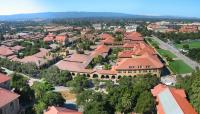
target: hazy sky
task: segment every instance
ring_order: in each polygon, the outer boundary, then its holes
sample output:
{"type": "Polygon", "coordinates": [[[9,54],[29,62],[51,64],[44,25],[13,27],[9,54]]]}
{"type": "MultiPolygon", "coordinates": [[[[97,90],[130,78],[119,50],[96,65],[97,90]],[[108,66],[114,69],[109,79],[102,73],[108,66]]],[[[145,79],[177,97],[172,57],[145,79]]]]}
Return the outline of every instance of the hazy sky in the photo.
{"type": "Polygon", "coordinates": [[[99,12],[119,12],[132,14],[151,15],[164,15],[181,16],[196,17],[200,17],[200,0],[0,0],[0,15],[6,15],[24,13],[46,12],[55,12],[76,11],[80,11],[99,12]]]}

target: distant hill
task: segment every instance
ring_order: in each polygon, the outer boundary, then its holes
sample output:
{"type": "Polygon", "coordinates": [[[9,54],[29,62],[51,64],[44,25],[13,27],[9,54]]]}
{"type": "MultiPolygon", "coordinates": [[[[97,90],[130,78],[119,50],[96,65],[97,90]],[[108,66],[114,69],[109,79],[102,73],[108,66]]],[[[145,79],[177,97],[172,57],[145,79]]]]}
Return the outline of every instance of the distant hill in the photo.
{"type": "MultiPolygon", "coordinates": [[[[165,16],[150,16],[140,15],[136,15],[121,13],[105,12],[46,12],[44,13],[37,13],[23,14],[7,15],[0,15],[0,20],[24,20],[41,19],[59,19],[76,18],[160,18],[177,19],[188,19],[185,17],[181,17],[165,16]]],[[[197,19],[195,18],[190,18],[193,19],[197,19]]]]}

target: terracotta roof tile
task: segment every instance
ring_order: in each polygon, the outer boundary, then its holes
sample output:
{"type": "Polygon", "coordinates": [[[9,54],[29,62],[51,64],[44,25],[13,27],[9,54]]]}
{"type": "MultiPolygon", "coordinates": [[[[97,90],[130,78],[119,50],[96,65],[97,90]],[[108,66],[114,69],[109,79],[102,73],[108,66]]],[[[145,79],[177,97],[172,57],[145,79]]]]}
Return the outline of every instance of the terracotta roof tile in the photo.
{"type": "Polygon", "coordinates": [[[2,88],[0,88],[0,98],[1,96],[0,101],[0,108],[6,105],[19,97],[19,95],[17,94],[2,88]]]}
{"type": "Polygon", "coordinates": [[[125,33],[125,37],[124,40],[138,41],[144,41],[144,39],[140,33],[136,32],[131,32],[129,33],[125,33]]]}
{"type": "Polygon", "coordinates": [[[13,55],[14,54],[13,49],[12,51],[9,47],[2,45],[4,46],[0,46],[0,56],[6,56],[13,55]]]}
{"type": "Polygon", "coordinates": [[[0,73],[0,84],[10,80],[11,78],[8,76],[4,74],[0,73]]]}
{"type": "Polygon", "coordinates": [[[112,70],[97,70],[96,72],[102,75],[116,75],[118,73],[116,71],[112,70]]]}
{"type": "Polygon", "coordinates": [[[79,111],[68,109],[63,107],[59,107],[51,106],[53,107],[49,107],[47,111],[43,113],[46,114],[82,114],[82,112],[77,112],[79,111]]]}
{"type": "Polygon", "coordinates": [[[115,68],[118,70],[129,69],[149,69],[162,68],[164,66],[159,59],[155,56],[149,55],[150,54],[147,54],[133,58],[125,58],[118,62],[115,68]]]}

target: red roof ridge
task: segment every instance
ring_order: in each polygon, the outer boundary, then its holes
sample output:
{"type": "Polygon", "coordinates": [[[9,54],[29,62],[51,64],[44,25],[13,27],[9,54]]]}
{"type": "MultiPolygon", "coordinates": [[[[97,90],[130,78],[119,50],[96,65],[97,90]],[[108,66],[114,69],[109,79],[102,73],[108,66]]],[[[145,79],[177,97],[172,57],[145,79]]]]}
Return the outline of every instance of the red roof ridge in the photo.
{"type": "Polygon", "coordinates": [[[0,83],[6,82],[7,81],[11,79],[10,77],[4,74],[0,73],[0,83]]]}

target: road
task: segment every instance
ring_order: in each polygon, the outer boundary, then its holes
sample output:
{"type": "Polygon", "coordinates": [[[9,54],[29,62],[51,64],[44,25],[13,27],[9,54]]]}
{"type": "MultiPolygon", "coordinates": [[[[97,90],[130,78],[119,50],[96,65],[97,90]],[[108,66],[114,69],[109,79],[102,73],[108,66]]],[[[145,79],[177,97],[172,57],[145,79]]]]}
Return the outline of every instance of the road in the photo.
{"type": "Polygon", "coordinates": [[[186,56],[181,53],[178,49],[173,46],[168,44],[168,43],[163,42],[163,41],[156,37],[153,37],[151,38],[159,43],[159,47],[162,49],[163,49],[167,50],[171,52],[177,56],[177,58],[182,60],[192,68],[195,70],[197,66],[198,67],[200,68],[200,64],[195,61],[192,60],[186,56]]]}

